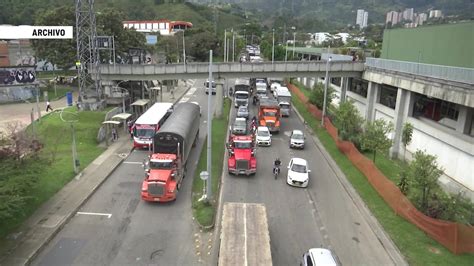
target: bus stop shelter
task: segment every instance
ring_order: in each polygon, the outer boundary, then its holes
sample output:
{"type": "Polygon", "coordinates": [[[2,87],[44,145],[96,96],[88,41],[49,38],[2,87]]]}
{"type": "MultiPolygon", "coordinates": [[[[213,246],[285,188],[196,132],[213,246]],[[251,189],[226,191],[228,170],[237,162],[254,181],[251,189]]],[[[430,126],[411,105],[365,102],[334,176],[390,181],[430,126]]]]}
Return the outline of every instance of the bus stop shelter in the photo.
{"type": "Polygon", "coordinates": [[[116,126],[118,126],[122,123],[119,121],[112,120],[109,120],[102,122],[102,126],[103,124],[105,127],[105,138],[106,144],[108,147],[109,143],[109,135],[111,131],[111,127],[112,128],[116,126]]]}
{"type": "Polygon", "coordinates": [[[144,113],[148,108],[149,106],[150,100],[146,99],[139,99],[137,100],[131,104],[132,112],[132,113],[136,114],[137,117],[144,113]]]}
{"type": "Polygon", "coordinates": [[[115,115],[111,118],[111,121],[123,121],[124,131],[127,132],[127,120],[133,115],[129,113],[120,113],[115,115]]]}

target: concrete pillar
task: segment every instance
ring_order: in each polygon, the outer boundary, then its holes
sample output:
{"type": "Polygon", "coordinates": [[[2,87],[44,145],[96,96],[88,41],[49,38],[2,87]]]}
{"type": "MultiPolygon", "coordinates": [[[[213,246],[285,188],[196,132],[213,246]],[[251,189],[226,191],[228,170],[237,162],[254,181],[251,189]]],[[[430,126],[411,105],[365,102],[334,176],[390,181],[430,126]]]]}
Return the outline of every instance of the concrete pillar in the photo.
{"type": "Polygon", "coordinates": [[[350,78],[348,77],[342,77],[341,79],[340,96],[340,103],[341,103],[345,102],[346,98],[346,94],[347,90],[349,87],[350,78]]]}
{"type": "Polygon", "coordinates": [[[472,111],[473,109],[466,106],[460,106],[459,108],[459,112],[457,121],[456,126],[456,131],[457,131],[464,134],[468,134],[469,132],[472,119],[472,111]]]}
{"type": "Polygon", "coordinates": [[[365,119],[369,122],[374,120],[375,118],[375,105],[377,101],[379,93],[380,88],[380,84],[375,83],[373,82],[369,82],[368,86],[367,95],[367,99],[366,110],[365,119]]]}
{"type": "MultiPolygon", "coordinates": [[[[221,82],[216,82],[216,103],[215,114],[217,118],[221,118],[223,114],[223,101],[224,97],[223,88],[223,83],[221,82]]],[[[207,108],[211,108],[210,106],[207,108]]]]}
{"type": "Polygon", "coordinates": [[[312,89],[313,89],[313,88],[315,84],[316,78],[312,77],[313,78],[310,78],[309,88],[312,89]]]}
{"type": "Polygon", "coordinates": [[[396,158],[403,154],[402,151],[403,151],[402,134],[403,128],[405,123],[406,123],[409,111],[413,108],[413,94],[409,91],[399,88],[398,87],[397,96],[395,110],[395,114],[393,123],[394,125],[394,131],[393,144],[390,150],[390,158],[396,158]]]}

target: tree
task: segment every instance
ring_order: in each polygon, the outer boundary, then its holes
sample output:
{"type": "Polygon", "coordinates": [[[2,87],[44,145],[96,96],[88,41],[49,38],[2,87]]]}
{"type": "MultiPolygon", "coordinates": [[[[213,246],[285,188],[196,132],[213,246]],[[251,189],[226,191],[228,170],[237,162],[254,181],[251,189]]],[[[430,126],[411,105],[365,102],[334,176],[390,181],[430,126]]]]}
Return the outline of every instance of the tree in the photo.
{"type": "Polygon", "coordinates": [[[431,199],[437,188],[439,188],[438,179],[442,175],[443,171],[438,165],[436,161],[436,157],[432,155],[427,154],[423,151],[417,150],[414,155],[413,159],[410,164],[408,170],[408,175],[410,182],[410,186],[415,189],[417,193],[412,193],[412,195],[414,202],[418,209],[425,213],[428,209],[429,199],[431,199]]]}
{"type": "MultiPolygon", "coordinates": [[[[324,102],[324,90],[325,86],[323,83],[319,82],[313,86],[313,89],[310,95],[309,100],[312,104],[316,105],[318,108],[322,110],[324,102]]],[[[327,91],[326,94],[326,100],[327,106],[329,106],[335,96],[335,91],[332,87],[332,86],[328,85],[327,91]]]]}
{"type": "Polygon", "coordinates": [[[402,142],[404,145],[404,158],[405,160],[406,148],[412,141],[413,129],[413,125],[407,122],[406,124],[405,122],[402,132],[402,142]]]}
{"type": "Polygon", "coordinates": [[[393,125],[391,122],[387,123],[384,119],[378,119],[372,122],[367,122],[364,132],[362,136],[361,145],[362,149],[369,150],[373,152],[373,161],[375,162],[377,150],[379,152],[387,152],[392,145],[392,140],[386,136],[393,130],[393,125]]]}
{"type": "MultiPolygon", "coordinates": [[[[75,65],[76,57],[76,36],[74,33],[74,39],[40,40],[32,40],[32,45],[36,55],[38,58],[43,59],[62,69],[66,70],[75,65]]],[[[68,7],[64,6],[55,9],[49,10],[43,13],[38,14],[38,16],[35,22],[36,25],[61,26],[66,26],[75,25],[75,15],[73,7],[68,7]]]]}
{"type": "MultiPolygon", "coordinates": [[[[124,14],[113,9],[105,9],[96,16],[97,20],[96,25],[98,36],[114,36],[115,40],[116,54],[117,57],[125,58],[128,51],[129,47],[145,48],[145,39],[144,35],[136,31],[123,28],[122,22],[125,18],[124,14]]],[[[76,34],[73,39],[43,40],[33,40],[32,43],[37,57],[45,60],[65,70],[74,66],[77,58],[77,51],[76,34]]],[[[74,7],[70,6],[64,6],[54,9],[52,9],[40,14],[37,18],[35,24],[37,25],[66,26],[75,25],[76,21],[74,7]]],[[[106,54],[104,59],[109,59],[106,54]]]]}
{"type": "Polygon", "coordinates": [[[362,127],[363,119],[359,112],[350,99],[340,103],[336,111],[335,116],[335,125],[338,130],[338,134],[340,139],[351,141],[358,146],[359,144],[359,136],[362,131],[362,127]]]}
{"type": "MultiPolygon", "coordinates": [[[[189,55],[193,56],[197,61],[206,62],[209,60],[209,50],[213,50],[215,51],[218,47],[218,41],[214,33],[210,31],[205,28],[196,28],[186,32],[190,38],[185,41],[189,44],[189,55]]],[[[188,54],[188,49],[187,52],[188,54]]]]}

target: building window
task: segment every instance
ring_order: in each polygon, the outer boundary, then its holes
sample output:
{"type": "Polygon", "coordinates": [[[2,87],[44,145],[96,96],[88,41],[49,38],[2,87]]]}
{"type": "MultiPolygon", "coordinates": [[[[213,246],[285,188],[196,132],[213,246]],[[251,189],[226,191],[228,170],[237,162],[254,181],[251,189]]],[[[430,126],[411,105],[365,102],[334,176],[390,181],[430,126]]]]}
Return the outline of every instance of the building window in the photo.
{"type": "Polygon", "coordinates": [[[360,79],[354,78],[350,78],[349,90],[366,98],[367,97],[368,83],[369,82],[360,79]]]}
{"type": "Polygon", "coordinates": [[[385,85],[381,85],[379,103],[393,109],[395,109],[396,104],[397,92],[398,89],[397,88],[385,85]]]}
{"type": "Polygon", "coordinates": [[[451,102],[441,101],[440,114],[442,119],[443,118],[449,118],[449,119],[457,121],[459,113],[459,106],[456,104],[451,102]]]}
{"type": "Polygon", "coordinates": [[[441,124],[450,128],[455,129],[459,114],[459,105],[451,102],[440,100],[441,99],[430,98],[425,95],[415,94],[415,101],[413,109],[413,116],[426,118],[437,122],[441,124]]]}
{"type": "Polygon", "coordinates": [[[337,78],[331,78],[330,80],[331,84],[333,84],[340,87],[341,85],[341,78],[339,77],[335,77],[337,78]]]}

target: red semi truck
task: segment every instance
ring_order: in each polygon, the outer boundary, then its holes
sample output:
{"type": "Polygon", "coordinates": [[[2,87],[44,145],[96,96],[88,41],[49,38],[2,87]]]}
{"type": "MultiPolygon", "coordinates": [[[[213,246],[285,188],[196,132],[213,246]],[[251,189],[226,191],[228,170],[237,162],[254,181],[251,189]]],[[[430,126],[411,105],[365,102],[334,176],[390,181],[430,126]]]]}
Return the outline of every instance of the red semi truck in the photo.
{"type": "Polygon", "coordinates": [[[257,160],[255,154],[255,144],[254,137],[251,135],[242,136],[232,135],[229,138],[229,143],[227,143],[228,153],[229,151],[228,164],[228,172],[232,174],[238,175],[242,174],[247,176],[256,173],[257,167],[257,160]]]}
{"type": "Polygon", "coordinates": [[[200,119],[199,118],[199,108],[196,104],[190,103],[180,103],[175,107],[173,112],[153,138],[153,153],[145,164],[146,176],[142,184],[141,196],[143,200],[147,201],[164,202],[175,200],[183,179],[186,173],[186,164],[191,150],[197,141],[199,134],[200,119]]]}

